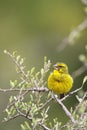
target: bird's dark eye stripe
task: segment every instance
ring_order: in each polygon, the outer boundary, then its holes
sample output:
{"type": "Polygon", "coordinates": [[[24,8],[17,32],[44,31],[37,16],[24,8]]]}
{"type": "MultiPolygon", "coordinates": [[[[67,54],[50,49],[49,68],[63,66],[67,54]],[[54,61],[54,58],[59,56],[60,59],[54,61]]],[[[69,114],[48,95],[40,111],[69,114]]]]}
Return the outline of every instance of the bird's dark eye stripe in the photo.
{"type": "Polygon", "coordinates": [[[64,66],[60,66],[58,67],[62,67],[64,66]]]}
{"type": "Polygon", "coordinates": [[[63,66],[59,65],[61,66],[58,67],[65,67],[63,66]]]}

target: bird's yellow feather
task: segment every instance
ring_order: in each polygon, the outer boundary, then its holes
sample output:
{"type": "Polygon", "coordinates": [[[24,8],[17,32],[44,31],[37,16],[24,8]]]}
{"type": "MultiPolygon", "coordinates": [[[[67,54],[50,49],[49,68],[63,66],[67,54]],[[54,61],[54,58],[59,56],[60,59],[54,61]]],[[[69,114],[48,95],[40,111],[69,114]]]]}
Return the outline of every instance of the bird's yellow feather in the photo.
{"type": "Polygon", "coordinates": [[[56,63],[58,64],[54,65],[54,68],[53,73],[50,74],[48,78],[48,88],[54,92],[58,94],[64,94],[70,91],[72,87],[73,83],[73,79],[72,78],[68,72],[68,68],[66,64],[62,63],[56,63]]]}

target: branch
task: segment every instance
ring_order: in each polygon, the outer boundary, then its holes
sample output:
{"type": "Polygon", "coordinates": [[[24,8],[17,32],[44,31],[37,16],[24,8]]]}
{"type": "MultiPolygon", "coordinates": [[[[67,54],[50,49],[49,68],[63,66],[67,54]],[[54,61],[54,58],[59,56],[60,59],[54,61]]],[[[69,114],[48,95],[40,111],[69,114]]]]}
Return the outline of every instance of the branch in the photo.
{"type": "Polygon", "coordinates": [[[14,55],[12,55],[9,51],[5,50],[4,49],[4,53],[8,55],[9,57],[10,55],[10,57],[15,64],[19,70],[19,72],[23,75],[27,82],[28,80],[29,82],[28,75],[24,72],[23,68],[24,70],[23,66],[20,65],[15,58],[14,55]]]}
{"type": "Polygon", "coordinates": [[[10,119],[4,119],[3,122],[7,122],[14,119],[18,117],[26,117],[24,118],[28,119],[32,121],[32,118],[28,116],[27,116],[23,113],[18,110],[17,112],[19,113],[15,115],[14,116],[9,118],[10,119]]]}
{"type": "Polygon", "coordinates": [[[84,85],[84,84],[87,80],[87,76],[85,76],[82,83],[81,87],[71,92],[63,98],[59,100],[63,101],[67,98],[74,94],[75,93],[76,93],[82,89],[84,85]]]}
{"type": "Polygon", "coordinates": [[[87,70],[87,64],[85,64],[78,69],[72,73],[72,77],[75,78],[82,74],[83,73],[87,70]]]}
{"type": "Polygon", "coordinates": [[[87,91],[86,91],[82,98],[81,99],[81,100],[77,106],[76,107],[74,111],[74,114],[77,112],[79,107],[87,96],[87,91]]]}
{"type": "MultiPolygon", "coordinates": [[[[31,117],[28,115],[29,113],[24,114],[24,113],[20,111],[18,107],[15,106],[15,108],[17,112],[17,114],[12,117],[8,118],[10,119],[6,119],[2,122],[7,122],[20,116],[21,116],[31,121],[32,122],[33,117],[31,117]]],[[[39,121],[38,124],[40,126],[43,128],[45,129],[43,130],[52,130],[46,126],[46,125],[41,122],[43,121],[39,121]]]]}
{"type": "Polygon", "coordinates": [[[66,107],[62,102],[60,99],[58,99],[54,94],[54,97],[58,103],[59,105],[60,103],[60,105],[66,114],[70,119],[73,123],[76,123],[76,121],[73,117],[72,115],[66,107]]]}
{"type": "Polygon", "coordinates": [[[87,28],[87,19],[85,19],[82,23],[77,26],[69,35],[70,36],[66,37],[58,47],[58,51],[60,52],[65,49],[66,46],[67,48],[67,45],[72,44],[72,43],[77,36],[80,32],[87,28]]]}
{"type": "MultiPolygon", "coordinates": [[[[21,90],[24,91],[29,91],[27,92],[31,91],[44,92],[49,92],[49,89],[45,87],[39,88],[34,87],[32,88],[27,89],[23,89],[21,90]]],[[[15,91],[20,91],[21,89],[18,88],[14,89],[1,89],[0,87],[0,92],[15,92],[13,91],[17,92],[15,91]]]]}
{"type": "MultiPolygon", "coordinates": [[[[37,88],[33,87],[35,88],[23,89],[21,90],[25,92],[26,93],[23,93],[22,97],[23,96],[27,93],[31,91],[42,92],[49,92],[49,89],[45,87],[43,88],[44,87],[40,88],[37,88]]],[[[63,101],[75,93],[76,93],[82,89],[83,87],[83,83],[82,86],[79,88],[73,91],[68,94],[63,98],[60,100],[63,101]]],[[[15,91],[20,91],[20,89],[1,89],[0,87],[0,92],[15,92],[13,91],[17,92],[15,91]]],[[[44,105],[43,107],[47,105],[53,98],[50,98],[44,105]]],[[[42,109],[42,108],[41,107],[41,109],[42,109]]]]}
{"type": "Polygon", "coordinates": [[[15,106],[17,113],[18,111],[19,116],[22,116],[30,120],[31,122],[32,120],[32,116],[31,118],[28,114],[26,117],[26,114],[25,114],[19,110],[19,108],[15,106]]]}
{"type": "MultiPolygon", "coordinates": [[[[31,91],[34,92],[34,91],[39,92],[48,92],[50,91],[46,88],[42,88],[44,87],[40,88],[35,88],[23,89],[24,90],[21,90],[25,92],[23,93],[17,97],[16,96],[16,100],[14,99],[7,107],[7,109],[14,105],[15,103],[16,102],[22,99],[27,93],[31,91]]],[[[0,89],[1,92],[6,92],[16,91],[20,91],[20,89],[6,89],[3,91],[3,89],[0,89]]]]}
{"type": "Polygon", "coordinates": [[[45,130],[52,130],[43,124],[39,122],[39,125],[45,130]]]}
{"type": "Polygon", "coordinates": [[[52,96],[48,101],[47,99],[47,103],[46,101],[43,106],[41,106],[39,110],[43,109],[44,107],[50,103],[53,99],[52,96]]]}
{"type": "Polygon", "coordinates": [[[59,100],[63,101],[67,98],[81,90],[83,88],[83,84],[81,87],[71,92],[67,95],[61,99],[59,100]]]}
{"type": "Polygon", "coordinates": [[[16,116],[10,117],[9,119],[3,118],[5,119],[1,122],[7,122],[20,116],[19,114],[14,115],[16,116]]]}

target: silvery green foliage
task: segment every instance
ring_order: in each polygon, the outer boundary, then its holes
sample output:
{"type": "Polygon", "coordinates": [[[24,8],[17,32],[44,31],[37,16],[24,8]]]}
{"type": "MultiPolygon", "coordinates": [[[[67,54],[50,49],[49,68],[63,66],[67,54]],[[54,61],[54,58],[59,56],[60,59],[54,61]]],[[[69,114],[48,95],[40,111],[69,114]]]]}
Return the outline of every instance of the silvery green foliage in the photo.
{"type": "MultiPolygon", "coordinates": [[[[25,120],[23,124],[20,124],[21,129],[24,130],[65,130],[63,129],[70,130],[86,130],[87,128],[87,101],[86,99],[87,95],[87,91],[85,92],[82,90],[84,85],[85,84],[87,80],[87,76],[84,77],[82,84],[80,88],[75,90],[76,91],[71,92],[71,95],[75,94],[74,93],[82,91],[83,92],[83,96],[82,94],[81,98],[77,93],[76,98],[78,102],[78,103],[76,107],[70,111],[67,108],[63,103],[63,102],[67,97],[68,99],[70,95],[67,95],[63,98],[65,99],[58,99],[58,97],[54,96],[53,95],[47,88],[47,75],[51,64],[49,59],[48,62],[46,56],[44,59],[44,64],[43,68],[41,68],[39,72],[36,72],[34,67],[30,70],[26,71],[25,68],[24,62],[24,58],[21,58],[21,56],[14,52],[12,54],[5,50],[5,53],[10,56],[11,60],[12,59],[16,66],[16,70],[19,75],[19,81],[15,79],[14,81],[10,80],[10,88],[6,90],[1,90],[4,92],[10,91],[15,93],[10,96],[8,104],[5,110],[6,116],[3,121],[7,121],[12,120],[18,117],[24,117],[25,120]],[[49,111],[50,107],[49,103],[53,100],[55,100],[58,106],[59,103],[60,105],[61,106],[63,111],[65,112],[66,116],[68,116],[69,120],[65,125],[61,125],[63,124],[57,120],[59,119],[55,117],[51,123],[49,120],[49,111]],[[74,119],[74,123],[73,121],[74,119]]],[[[82,59],[84,58],[79,57],[82,59]]]]}

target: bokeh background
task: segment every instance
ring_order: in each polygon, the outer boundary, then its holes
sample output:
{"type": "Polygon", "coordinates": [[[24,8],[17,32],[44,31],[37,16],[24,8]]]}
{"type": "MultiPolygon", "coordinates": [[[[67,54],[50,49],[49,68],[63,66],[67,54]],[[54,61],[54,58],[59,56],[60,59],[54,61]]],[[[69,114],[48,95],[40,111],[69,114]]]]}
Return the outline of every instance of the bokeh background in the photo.
{"type": "MultiPolygon", "coordinates": [[[[20,55],[26,58],[25,64],[27,69],[31,69],[34,65],[36,69],[36,71],[40,70],[41,67],[43,67],[43,62],[44,56],[48,56],[46,57],[51,60],[52,64],[56,63],[57,61],[61,61],[66,63],[67,65],[68,63],[69,69],[71,74],[76,70],[82,65],[78,58],[80,54],[86,54],[85,47],[87,43],[87,30],[85,29],[76,40],[73,44],[69,45],[61,51],[59,51],[59,48],[62,43],[62,40],[69,35],[70,32],[78,26],[81,22],[85,20],[86,16],[86,14],[84,10],[85,5],[79,0],[24,0],[0,0],[0,62],[0,88],[9,88],[9,79],[13,80],[18,78],[17,73],[16,75],[15,67],[13,63],[9,57],[2,52],[6,49],[12,52],[16,50],[20,55]]],[[[3,117],[4,119],[4,114],[3,112],[8,102],[8,99],[11,93],[1,93],[0,91],[0,129],[3,130],[9,130],[14,129],[21,130],[20,125],[26,119],[21,119],[19,118],[11,121],[7,123],[2,123],[3,117]]],[[[55,104],[57,103],[53,103],[53,106],[51,103],[51,108],[49,112],[50,114],[50,120],[51,120],[57,115],[60,121],[64,123],[67,119],[64,113],[62,112],[60,107],[55,104]]],[[[84,76],[86,72],[81,75],[75,79],[74,84],[73,90],[81,86],[82,81],[84,76]]],[[[65,102],[68,107],[68,108],[73,107],[75,106],[77,102],[74,96],[68,100],[68,101],[65,102]]]]}

